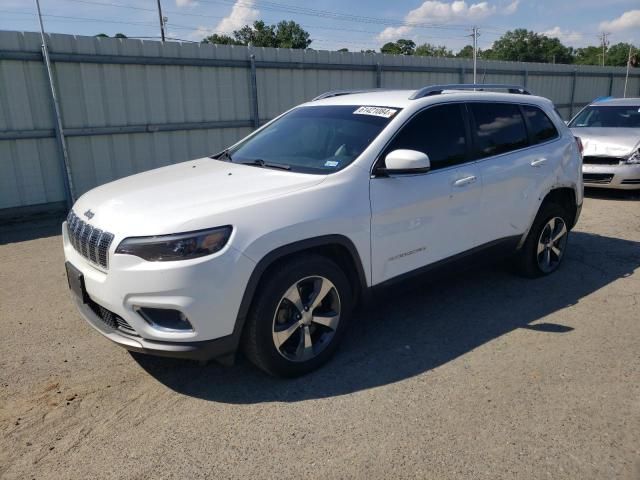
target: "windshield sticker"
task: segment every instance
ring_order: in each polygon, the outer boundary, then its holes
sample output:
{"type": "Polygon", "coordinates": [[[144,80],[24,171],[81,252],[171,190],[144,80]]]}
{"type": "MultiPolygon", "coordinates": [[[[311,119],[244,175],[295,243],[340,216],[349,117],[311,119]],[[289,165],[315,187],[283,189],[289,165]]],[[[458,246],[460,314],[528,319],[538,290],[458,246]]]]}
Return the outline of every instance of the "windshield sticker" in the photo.
{"type": "Polygon", "coordinates": [[[353,112],[353,114],[370,115],[377,116],[385,118],[390,118],[397,113],[396,109],[381,107],[365,106],[361,106],[353,112]]]}
{"type": "Polygon", "coordinates": [[[324,165],[326,167],[334,167],[334,168],[338,166],[339,165],[339,161],[326,161],[324,165]]]}

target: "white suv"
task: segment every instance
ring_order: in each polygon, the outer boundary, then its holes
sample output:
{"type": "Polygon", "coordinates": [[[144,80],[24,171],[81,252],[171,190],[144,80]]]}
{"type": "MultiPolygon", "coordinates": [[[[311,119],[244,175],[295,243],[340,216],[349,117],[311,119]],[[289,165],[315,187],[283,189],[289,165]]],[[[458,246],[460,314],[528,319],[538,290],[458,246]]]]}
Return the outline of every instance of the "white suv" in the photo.
{"type": "Polygon", "coordinates": [[[78,199],[62,228],[69,285],[81,313],[103,336],[132,351],[229,363],[240,346],[251,361],[269,373],[291,377],[320,366],[334,353],[349,322],[353,308],[378,287],[419,272],[490,249],[513,257],[528,277],[553,273],[564,257],[568,233],[578,220],[583,198],[580,146],[547,99],[534,96],[517,86],[451,85],[427,87],[417,91],[387,91],[331,92],[292,109],[218,155],[145,172],[95,188],[78,199]],[[508,94],[477,90],[506,88],[508,94]]]}

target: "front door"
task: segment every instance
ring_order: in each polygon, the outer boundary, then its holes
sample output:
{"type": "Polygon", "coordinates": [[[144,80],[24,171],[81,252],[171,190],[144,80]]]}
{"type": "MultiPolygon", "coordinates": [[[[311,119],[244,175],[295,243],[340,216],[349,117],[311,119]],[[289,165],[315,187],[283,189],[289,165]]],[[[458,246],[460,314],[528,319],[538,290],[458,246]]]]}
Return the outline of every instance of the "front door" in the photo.
{"type": "Polygon", "coordinates": [[[372,279],[376,284],[475,247],[475,228],[480,205],[481,183],[477,167],[466,161],[469,157],[468,138],[463,104],[451,103],[430,107],[415,115],[399,132],[382,154],[381,160],[390,152],[397,149],[408,149],[422,151],[430,157],[431,169],[428,173],[411,175],[377,176],[371,179],[370,196],[372,213],[371,226],[372,279]]]}

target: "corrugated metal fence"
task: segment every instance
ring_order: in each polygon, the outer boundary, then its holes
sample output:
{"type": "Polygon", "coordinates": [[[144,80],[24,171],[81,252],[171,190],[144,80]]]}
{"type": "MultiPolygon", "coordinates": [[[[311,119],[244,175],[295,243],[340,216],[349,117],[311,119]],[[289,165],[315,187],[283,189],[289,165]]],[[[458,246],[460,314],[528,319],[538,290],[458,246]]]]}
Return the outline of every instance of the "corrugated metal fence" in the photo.
{"type": "MultiPolygon", "coordinates": [[[[94,186],[141,171],[213,153],[249,133],[252,129],[289,108],[327,90],[355,88],[414,88],[437,83],[463,83],[472,81],[472,64],[468,60],[208,45],[86,37],[53,34],[49,36],[49,45],[68,148],[75,192],[78,196],[94,186]]],[[[54,132],[54,117],[41,50],[40,34],[0,31],[0,211],[43,204],[61,204],[64,200],[63,174],[54,132]]],[[[535,93],[552,99],[566,118],[596,97],[606,95],[622,96],[625,69],[503,62],[479,62],[478,76],[485,83],[523,84],[535,93]]],[[[629,79],[628,94],[640,97],[640,70],[634,69],[629,79]]]]}

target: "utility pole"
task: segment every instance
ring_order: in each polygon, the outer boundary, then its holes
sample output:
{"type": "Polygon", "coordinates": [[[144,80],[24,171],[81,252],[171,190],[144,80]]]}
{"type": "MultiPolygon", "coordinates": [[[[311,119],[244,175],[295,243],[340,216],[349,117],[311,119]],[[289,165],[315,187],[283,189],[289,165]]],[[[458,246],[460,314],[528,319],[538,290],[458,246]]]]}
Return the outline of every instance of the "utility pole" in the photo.
{"type": "Polygon", "coordinates": [[[161,37],[162,42],[165,42],[165,20],[162,14],[162,11],[161,4],[160,0],[157,0],[157,4],[160,23],[161,37]]]}
{"type": "Polygon", "coordinates": [[[625,82],[624,87],[624,91],[623,98],[626,98],[627,87],[628,83],[629,72],[631,64],[632,52],[633,47],[634,46],[630,45],[626,70],[625,82]]]}
{"type": "Polygon", "coordinates": [[[479,35],[479,30],[477,26],[472,27],[472,34],[468,36],[473,37],[473,83],[477,85],[477,52],[478,48],[477,43],[477,39],[479,35]]]}
{"type": "Polygon", "coordinates": [[[39,0],[35,0],[38,16],[42,43],[41,47],[47,73],[55,119],[54,125],[60,154],[62,160],[64,172],[63,183],[67,208],[70,209],[75,201],[75,195],[73,182],[68,154],[61,117],[61,113],[56,90],[54,80],[44,28],[39,0]]]}
{"type": "Polygon", "coordinates": [[[605,64],[606,48],[607,47],[609,42],[608,43],[607,37],[611,34],[607,32],[602,32],[599,36],[600,42],[601,40],[602,50],[602,65],[604,68],[605,64]]]}

